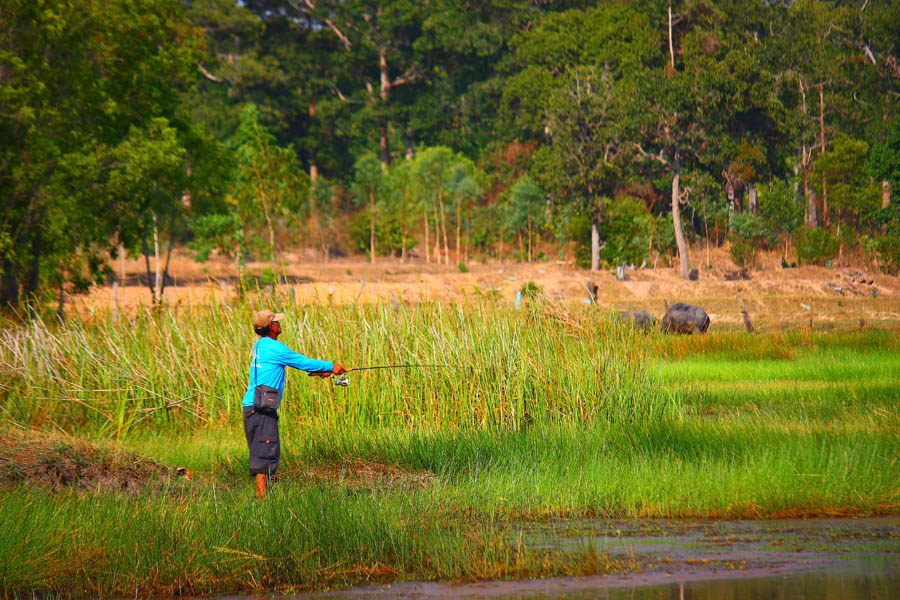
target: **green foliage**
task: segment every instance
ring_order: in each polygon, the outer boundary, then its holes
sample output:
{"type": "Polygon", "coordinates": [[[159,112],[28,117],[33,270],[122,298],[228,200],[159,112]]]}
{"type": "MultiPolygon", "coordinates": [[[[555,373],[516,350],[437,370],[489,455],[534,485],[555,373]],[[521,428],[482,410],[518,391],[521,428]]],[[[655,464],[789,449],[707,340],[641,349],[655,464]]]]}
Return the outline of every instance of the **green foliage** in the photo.
{"type": "Polygon", "coordinates": [[[258,107],[249,103],[242,110],[236,138],[236,165],[233,189],[237,213],[242,222],[257,232],[266,232],[271,261],[275,261],[277,253],[277,230],[288,229],[295,234],[300,217],[307,212],[308,178],[301,168],[292,149],[278,146],[274,137],[261,122],[258,107]]]}
{"type": "Polygon", "coordinates": [[[804,208],[802,202],[798,200],[796,192],[792,188],[790,182],[776,178],[764,185],[758,187],[759,214],[765,221],[765,227],[770,231],[779,235],[794,235],[801,227],[803,223],[803,212],[804,208]]]}
{"type": "Polygon", "coordinates": [[[192,84],[203,41],[203,33],[186,19],[183,3],[173,0],[146,3],[133,0],[112,3],[96,0],[75,3],[10,0],[0,13],[0,149],[0,194],[6,200],[0,225],[0,304],[15,303],[20,286],[28,297],[70,282],[79,290],[106,270],[102,257],[121,240],[129,247],[146,232],[151,211],[164,222],[173,222],[181,212],[180,201],[183,192],[198,191],[208,183],[201,168],[196,179],[186,178],[187,161],[203,160],[194,153],[197,129],[182,109],[180,91],[192,84]]]}
{"type": "Polygon", "coordinates": [[[543,289],[534,282],[532,281],[526,281],[521,287],[519,291],[522,295],[522,297],[532,299],[540,297],[543,293],[543,289]]]}
{"type": "Polygon", "coordinates": [[[233,257],[239,265],[245,257],[245,252],[243,248],[244,230],[241,223],[235,214],[231,213],[222,214],[214,213],[196,218],[192,227],[195,237],[187,246],[195,252],[195,260],[199,262],[207,261],[212,251],[216,250],[224,256],[233,257]]]}
{"type": "Polygon", "coordinates": [[[460,261],[458,264],[458,268],[461,273],[468,273],[469,269],[465,262],[460,261]]]}
{"type": "Polygon", "coordinates": [[[571,244],[574,251],[576,265],[580,268],[589,268],[591,264],[591,221],[590,217],[574,209],[559,211],[563,213],[557,221],[557,236],[560,241],[571,244]]]}
{"type": "Polygon", "coordinates": [[[605,205],[606,218],[600,224],[598,228],[601,240],[605,245],[601,251],[601,258],[609,266],[624,264],[641,265],[648,257],[654,221],[641,200],[625,196],[619,196],[605,205]]]}
{"type": "Polygon", "coordinates": [[[823,265],[829,260],[834,258],[837,254],[839,249],[839,241],[829,230],[822,228],[801,228],[798,233],[796,243],[798,258],[802,263],[823,265]]]}
{"type": "Polygon", "coordinates": [[[888,234],[875,240],[875,246],[882,262],[882,269],[887,273],[894,275],[900,274],[900,234],[895,230],[888,234]]]}
{"type": "Polygon", "coordinates": [[[867,162],[867,168],[870,175],[878,181],[889,181],[894,190],[900,190],[900,118],[895,118],[892,122],[884,143],[873,144],[867,162]]]}
{"type": "Polygon", "coordinates": [[[729,252],[736,265],[740,267],[755,267],[758,251],[773,247],[777,241],[777,236],[769,227],[768,221],[762,217],[746,212],[733,216],[728,237],[730,243],[729,252]]]}
{"type": "Polygon", "coordinates": [[[828,186],[828,200],[833,211],[840,216],[847,214],[858,215],[862,212],[877,208],[878,196],[871,185],[866,168],[866,158],[869,146],[866,142],[854,139],[840,133],[833,143],[831,149],[816,160],[813,171],[814,175],[813,180],[821,198],[822,195],[821,181],[828,186]]]}

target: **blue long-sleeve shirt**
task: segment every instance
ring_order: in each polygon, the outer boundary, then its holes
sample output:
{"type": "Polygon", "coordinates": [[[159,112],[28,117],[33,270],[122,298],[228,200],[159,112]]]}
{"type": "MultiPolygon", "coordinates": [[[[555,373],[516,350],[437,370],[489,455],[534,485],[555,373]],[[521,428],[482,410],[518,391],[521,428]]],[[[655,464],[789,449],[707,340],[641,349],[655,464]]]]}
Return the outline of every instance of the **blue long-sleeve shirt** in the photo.
{"type": "Polygon", "coordinates": [[[333,370],[333,362],[324,361],[308,358],[292,350],[285,344],[269,337],[264,337],[259,339],[255,346],[256,359],[251,358],[249,382],[247,391],[242,402],[243,406],[253,406],[255,386],[264,385],[277,389],[283,394],[285,379],[285,366],[308,372],[329,372],[333,370]]]}

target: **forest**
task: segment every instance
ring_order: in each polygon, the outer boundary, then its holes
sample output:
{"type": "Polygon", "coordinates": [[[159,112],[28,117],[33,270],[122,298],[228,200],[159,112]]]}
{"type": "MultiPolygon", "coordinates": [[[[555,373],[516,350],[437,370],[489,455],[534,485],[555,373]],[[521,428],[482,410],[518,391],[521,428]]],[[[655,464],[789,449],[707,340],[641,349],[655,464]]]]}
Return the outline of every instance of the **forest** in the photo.
{"type": "Polygon", "coordinates": [[[353,253],[453,265],[499,257],[524,261],[569,259],[591,270],[622,265],[675,267],[684,278],[703,264],[690,248],[726,247],[737,266],[753,268],[761,252],[780,252],[785,269],[798,264],[859,265],[889,273],[900,271],[900,209],[890,194],[900,186],[900,3],[883,0],[716,1],[376,0],[5,0],[0,15],[0,304],[12,306],[50,301],[115,277],[109,263],[121,254],[145,258],[150,287],[150,256],[165,259],[175,245],[187,247],[201,262],[214,253],[231,258],[239,271],[248,260],[269,261],[276,273],[287,250],[304,248],[322,260],[353,253]]]}

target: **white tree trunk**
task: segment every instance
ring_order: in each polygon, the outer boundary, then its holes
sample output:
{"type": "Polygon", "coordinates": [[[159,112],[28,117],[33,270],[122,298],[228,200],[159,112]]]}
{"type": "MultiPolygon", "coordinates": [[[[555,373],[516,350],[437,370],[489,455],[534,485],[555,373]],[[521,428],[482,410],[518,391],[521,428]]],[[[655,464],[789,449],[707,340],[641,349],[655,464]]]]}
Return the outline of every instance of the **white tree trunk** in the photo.
{"type": "Polygon", "coordinates": [[[591,271],[599,271],[600,263],[600,242],[598,226],[598,219],[596,214],[591,216],[591,271]]]}
{"type": "Polygon", "coordinates": [[[758,208],[757,191],[754,183],[750,183],[748,190],[748,205],[750,213],[755,216],[758,215],[758,208]]]}
{"type": "Polygon", "coordinates": [[[153,226],[154,255],[155,261],[155,281],[153,293],[154,295],[154,300],[156,304],[161,304],[162,300],[161,290],[162,282],[161,262],[160,258],[158,228],[157,217],[154,211],[152,214],[153,226]]]}
{"type": "Polygon", "coordinates": [[[688,252],[681,224],[680,209],[680,160],[677,150],[673,163],[672,198],[672,212],[673,222],[680,263],[680,273],[683,278],[689,279],[689,269],[688,252]]]}
{"type": "Polygon", "coordinates": [[[371,264],[375,264],[375,229],[376,225],[375,221],[376,217],[375,208],[375,200],[374,193],[370,191],[370,205],[371,209],[370,226],[370,242],[371,264]]]}
{"type": "Polygon", "coordinates": [[[424,246],[425,254],[426,264],[430,263],[429,242],[429,227],[427,209],[424,212],[425,238],[425,242],[424,246]]]}

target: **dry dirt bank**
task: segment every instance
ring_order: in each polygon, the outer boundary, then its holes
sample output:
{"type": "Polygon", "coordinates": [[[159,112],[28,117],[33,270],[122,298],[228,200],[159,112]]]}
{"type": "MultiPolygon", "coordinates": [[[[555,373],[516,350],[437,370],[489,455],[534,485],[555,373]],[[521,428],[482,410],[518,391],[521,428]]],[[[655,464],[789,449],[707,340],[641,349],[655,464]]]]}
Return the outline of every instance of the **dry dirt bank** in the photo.
{"type": "MultiPolygon", "coordinates": [[[[900,279],[852,267],[828,269],[812,266],[783,269],[775,256],[764,259],[762,268],[741,274],[722,251],[712,254],[709,268],[701,268],[698,281],[685,281],[671,268],[627,269],[625,281],[617,281],[610,270],[593,272],[557,262],[523,264],[510,262],[469,263],[469,272],[463,274],[457,266],[384,258],[373,265],[361,258],[333,260],[326,264],[287,254],[281,266],[290,283],[279,284],[279,291],[293,295],[295,303],[416,302],[428,300],[459,302],[486,296],[514,305],[516,293],[525,282],[534,281],[552,300],[570,303],[583,303],[588,299],[587,281],[597,283],[599,307],[611,309],[643,308],[660,318],[664,311],[664,303],[685,302],[702,305],[712,317],[711,331],[744,327],[736,296],[741,296],[755,325],[765,331],[812,327],[816,329],[859,327],[861,318],[866,326],[900,326],[900,279]]],[[[181,253],[174,255],[170,268],[172,281],[165,291],[166,302],[185,305],[233,300],[237,273],[231,260],[215,259],[200,265],[181,253]]],[[[124,261],[126,284],[115,293],[112,286],[98,287],[87,296],[73,299],[79,312],[114,307],[117,293],[119,307],[127,312],[150,305],[150,292],[140,281],[146,271],[141,260],[124,261]]],[[[259,274],[268,263],[250,263],[244,272],[259,274]]],[[[116,261],[117,272],[123,263],[116,261]]]]}

